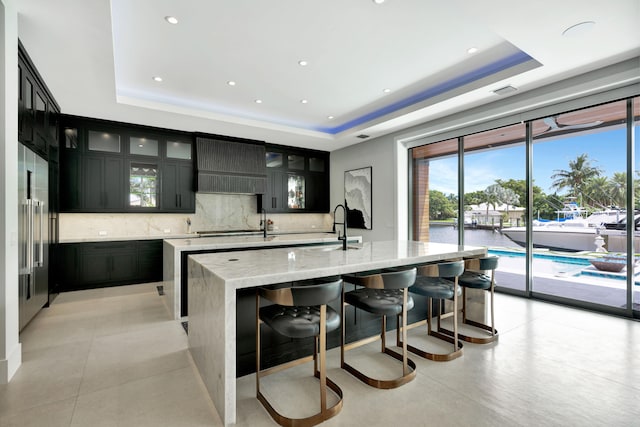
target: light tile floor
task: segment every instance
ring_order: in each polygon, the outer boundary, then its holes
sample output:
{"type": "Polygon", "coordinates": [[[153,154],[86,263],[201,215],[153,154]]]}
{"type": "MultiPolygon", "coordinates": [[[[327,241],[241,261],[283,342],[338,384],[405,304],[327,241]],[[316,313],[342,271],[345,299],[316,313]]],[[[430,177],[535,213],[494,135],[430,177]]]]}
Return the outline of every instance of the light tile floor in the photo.
{"type": "MultiPolygon", "coordinates": [[[[497,326],[500,333],[499,342],[487,345],[465,344],[464,357],[450,362],[431,362],[412,356],[418,367],[416,380],[396,390],[377,390],[364,385],[339,368],[339,352],[331,350],[328,355],[328,374],[344,391],[344,407],[339,415],[323,424],[329,426],[433,426],[640,426],[640,322],[499,294],[497,298],[497,326]]],[[[9,385],[0,385],[0,426],[221,426],[220,419],[209,398],[188,351],[187,338],[179,322],[171,320],[154,283],[60,294],[51,307],[43,310],[22,333],[23,364],[9,385]]],[[[300,416],[315,409],[302,403],[314,399],[317,383],[309,377],[311,366],[305,365],[263,379],[264,392],[277,398],[274,406],[288,409],[300,416]],[[288,391],[286,380],[299,377],[295,392],[288,391]]],[[[255,397],[255,377],[251,375],[238,379],[238,426],[275,426],[255,397]]],[[[379,342],[347,353],[350,363],[371,369],[395,363],[377,352],[379,342]]],[[[425,345],[420,329],[410,330],[411,342],[425,345]]]]}

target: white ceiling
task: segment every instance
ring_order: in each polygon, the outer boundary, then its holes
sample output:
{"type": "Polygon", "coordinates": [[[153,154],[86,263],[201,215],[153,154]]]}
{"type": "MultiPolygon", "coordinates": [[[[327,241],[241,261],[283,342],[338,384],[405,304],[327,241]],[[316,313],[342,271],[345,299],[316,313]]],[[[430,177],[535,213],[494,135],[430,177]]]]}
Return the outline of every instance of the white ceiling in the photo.
{"type": "Polygon", "coordinates": [[[497,100],[493,90],[510,85],[522,92],[640,55],[640,1],[565,0],[561,1],[474,0],[387,0],[380,5],[368,0],[19,0],[19,36],[64,113],[193,131],[231,135],[277,143],[332,151],[362,141],[356,136],[364,134],[374,137],[497,100]],[[572,36],[562,36],[564,29],[584,21],[595,21],[591,30],[572,36]],[[180,22],[174,25],[165,22],[165,16],[175,16],[180,22]],[[471,46],[479,49],[474,55],[466,52],[471,46]],[[305,68],[298,64],[299,59],[309,61],[305,68]],[[162,76],[163,82],[154,81],[153,76],[162,76]]]}

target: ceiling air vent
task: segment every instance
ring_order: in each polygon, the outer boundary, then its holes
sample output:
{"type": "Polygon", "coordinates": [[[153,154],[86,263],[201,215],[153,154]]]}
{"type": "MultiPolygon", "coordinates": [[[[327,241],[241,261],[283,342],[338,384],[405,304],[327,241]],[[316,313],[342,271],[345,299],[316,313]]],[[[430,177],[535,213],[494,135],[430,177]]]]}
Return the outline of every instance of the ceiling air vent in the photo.
{"type": "Polygon", "coordinates": [[[495,90],[493,92],[498,95],[503,96],[517,91],[517,88],[514,87],[509,85],[495,90]]]}
{"type": "Polygon", "coordinates": [[[363,134],[361,134],[356,136],[358,137],[356,138],[363,139],[369,138],[369,135],[363,134]]]}

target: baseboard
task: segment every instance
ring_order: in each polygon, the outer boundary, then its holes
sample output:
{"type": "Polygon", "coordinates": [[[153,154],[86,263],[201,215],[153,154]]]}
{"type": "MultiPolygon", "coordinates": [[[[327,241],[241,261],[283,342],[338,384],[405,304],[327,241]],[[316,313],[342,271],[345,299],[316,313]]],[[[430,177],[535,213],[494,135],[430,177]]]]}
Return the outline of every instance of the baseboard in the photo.
{"type": "Polygon", "coordinates": [[[16,373],[21,364],[21,358],[22,354],[21,347],[21,343],[17,343],[10,352],[7,359],[0,359],[0,384],[7,384],[16,373]]]}

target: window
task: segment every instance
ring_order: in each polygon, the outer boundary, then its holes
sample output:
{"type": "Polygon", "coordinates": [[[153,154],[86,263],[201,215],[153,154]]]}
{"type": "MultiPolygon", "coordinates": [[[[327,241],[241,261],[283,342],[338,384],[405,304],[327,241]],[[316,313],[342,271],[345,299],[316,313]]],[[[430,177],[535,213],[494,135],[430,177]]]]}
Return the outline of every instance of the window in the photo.
{"type": "Polygon", "coordinates": [[[157,165],[136,163],[132,163],[130,168],[129,199],[129,206],[135,207],[152,208],[157,207],[157,184],[158,170],[157,165]]]}

